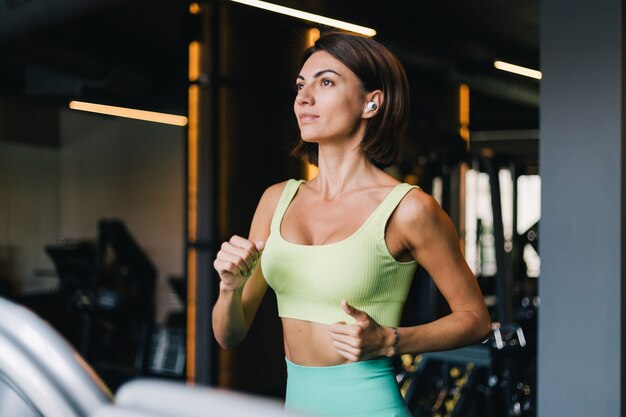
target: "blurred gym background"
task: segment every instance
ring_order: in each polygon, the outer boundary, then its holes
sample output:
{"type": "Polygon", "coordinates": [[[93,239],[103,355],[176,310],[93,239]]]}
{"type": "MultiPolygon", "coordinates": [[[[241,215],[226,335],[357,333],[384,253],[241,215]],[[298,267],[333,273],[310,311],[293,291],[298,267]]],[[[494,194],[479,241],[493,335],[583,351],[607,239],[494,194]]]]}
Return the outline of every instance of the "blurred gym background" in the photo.
{"type": "MultiPolygon", "coordinates": [[[[434,195],[455,223],[467,260],[483,290],[495,327],[490,341],[458,351],[404,356],[396,362],[399,383],[415,416],[535,416],[537,412],[539,282],[544,271],[539,256],[542,180],[539,170],[540,68],[540,5],[538,0],[503,2],[488,0],[425,2],[378,1],[282,0],[271,3],[246,1],[104,0],[1,0],[0,5],[0,294],[32,309],[51,324],[80,352],[112,389],[137,376],[183,380],[276,398],[284,396],[285,377],[284,354],[274,295],[268,292],[246,342],[229,352],[218,349],[210,330],[210,311],[218,282],[211,266],[218,245],[233,234],[246,235],[257,203],[265,187],[288,178],[311,178],[315,169],[288,155],[299,136],[292,106],[299,54],[326,30],[363,31],[391,49],[404,64],[411,85],[412,111],[401,162],[387,170],[399,180],[415,184],[434,195]]],[[[424,270],[417,271],[403,320],[405,326],[433,320],[446,312],[446,306],[424,270]]],[[[558,25],[559,0],[549,0],[543,20],[554,23],[546,51],[560,50],[558,30],[576,32],[575,23],[558,25]]],[[[577,52],[596,53],[607,32],[581,32],[577,52]]],[[[569,167],[568,158],[556,159],[561,146],[552,141],[544,154],[556,172],[569,167]]],[[[549,90],[548,101],[554,105],[562,90],[581,81],[573,78],[549,90]]],[[[594,20],[595,27],[607,28],[600,17],[610,20],[616,6],[612,4],[594,20]]],[[[575,22],[586,22],[588,11],[576,1],[575,22]]],[[[614,176],[614,163],[595,162],[591,165],[614,176]]],[[[603,155],[620,154],[622,148],[614,144],[603,155]]],[[[577,209],[581,214],[598,205],[591,202],[577,209]]],[[[570,95],[570,105],[580,109],[581,100],[570,95]]],[[[576,134],[575,110],[567,121],[576,134]]],[[[546,286],[551,296],[562,281],[546,286]]],[[[611,283],[606,292],[619,294],[611,283]]]]}

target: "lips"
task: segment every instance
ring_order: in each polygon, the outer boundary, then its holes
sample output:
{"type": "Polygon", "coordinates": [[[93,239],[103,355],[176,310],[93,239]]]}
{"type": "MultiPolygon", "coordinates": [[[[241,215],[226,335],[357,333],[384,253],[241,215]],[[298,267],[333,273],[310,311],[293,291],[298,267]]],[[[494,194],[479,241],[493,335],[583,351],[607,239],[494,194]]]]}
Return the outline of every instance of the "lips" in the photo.
{"type": "Polygon", "coordinates": [[[311,113],[299,113],[298,116],[300,123],[307,123],[315,121],[315,120],[320,117],[316,115],[311,113]]]}

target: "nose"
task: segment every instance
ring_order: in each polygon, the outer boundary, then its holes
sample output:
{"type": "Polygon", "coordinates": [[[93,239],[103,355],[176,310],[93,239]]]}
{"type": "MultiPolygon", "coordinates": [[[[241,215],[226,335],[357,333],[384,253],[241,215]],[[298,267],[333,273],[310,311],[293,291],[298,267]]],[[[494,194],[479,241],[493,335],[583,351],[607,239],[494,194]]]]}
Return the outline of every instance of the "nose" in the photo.
{"type": "Polygon", "coordinates": [[[306,105],[313,105],[315,101],[312,93],[311,88],[306,85],[304,85],[298,92],[296,98],[296,104],[301,105],[299,106],[306,105]]]}

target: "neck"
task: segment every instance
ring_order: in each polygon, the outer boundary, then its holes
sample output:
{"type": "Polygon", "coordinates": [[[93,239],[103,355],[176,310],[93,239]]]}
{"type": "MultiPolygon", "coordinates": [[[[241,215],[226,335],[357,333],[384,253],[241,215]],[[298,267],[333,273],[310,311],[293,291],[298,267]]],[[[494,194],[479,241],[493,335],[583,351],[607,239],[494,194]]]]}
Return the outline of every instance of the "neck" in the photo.
{"type": "Polygon", "coordinates": [[[358,145],[343,142],[341,146],[335,146],[331,144],[320,144],[318,151],[318,165],[319,169],[318,174],[311,184],[320,191],[325,198],[332,199],[344,192],[366,187],[374,182],[379,170],[369,161],[361,149],[358,145]]]}

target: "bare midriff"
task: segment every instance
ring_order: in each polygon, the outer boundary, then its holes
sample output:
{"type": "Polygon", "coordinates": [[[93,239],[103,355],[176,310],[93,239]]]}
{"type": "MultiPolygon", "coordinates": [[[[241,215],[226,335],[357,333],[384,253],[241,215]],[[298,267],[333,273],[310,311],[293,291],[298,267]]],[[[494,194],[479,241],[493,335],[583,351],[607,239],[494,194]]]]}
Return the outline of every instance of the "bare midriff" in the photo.
{"type": "Polygon", "coordinates": [[[288,318],[281,318],[283,327],[285,353],[288,359],[292,362],[300,365],[309,366],[333,366],[348,363],[347,359],[338,354],[333,345],[330,335],[330,325],[301,320],[288,318]]]}

